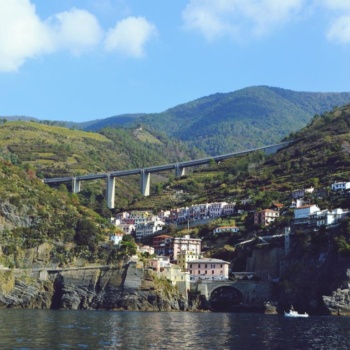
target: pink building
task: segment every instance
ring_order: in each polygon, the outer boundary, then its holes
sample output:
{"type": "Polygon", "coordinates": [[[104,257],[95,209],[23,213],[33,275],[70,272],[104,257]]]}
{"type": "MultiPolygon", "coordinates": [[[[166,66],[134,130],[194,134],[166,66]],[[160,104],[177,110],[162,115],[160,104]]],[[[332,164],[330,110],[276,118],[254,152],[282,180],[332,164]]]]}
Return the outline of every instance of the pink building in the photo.
{"type": "Polygon", "coordinates": [[[170,257],[168,256],[158,256],[151,259],[149,263],[153,270],[158,272],[162,272],[166,266],[170,266],[170,257]]]}
{"type": "Polygon", "coordinates": [[[187,270],[189,271],[191,280],[205,279],[206,280],[223,280],[228,279],[229,269],[229,262],[218,259],[211,259],[206,258],[202,259],[192,260],[187,263],[187,270]]]}
{"type": "Polygon", "coordinates": [[[182,251],[188,251],[192,252],[197,255],[200,255],[201,251],[201,239],[192,238],[191,239],[189,235],[184,235],[186,236],[178,237],[174,237],[172,240],[172,256],[173,260],[177,261],[177,255],[182,251]]]}

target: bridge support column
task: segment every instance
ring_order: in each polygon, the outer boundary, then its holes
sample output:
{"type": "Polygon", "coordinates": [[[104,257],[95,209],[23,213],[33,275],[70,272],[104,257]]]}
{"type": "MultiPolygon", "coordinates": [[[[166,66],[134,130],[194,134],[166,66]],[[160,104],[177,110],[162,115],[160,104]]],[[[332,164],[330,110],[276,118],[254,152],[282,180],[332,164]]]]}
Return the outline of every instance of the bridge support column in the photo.
{"type": "Polygon", "coordinates": [[[107,180],[107,202],[108,208],[113,209],[115,206],[115,177],[108,175],[107,180]]]}
{"type": "Polygon", "coordinates": [[[75,176],[73,179],[72,186],[73,193],[79,193],[81,189],[81,181],[77,180],[75,176]]]}
{"type": "Polygon", "coordinates": [[[178,163],[175,167],[175,175],[177,178],[181,177],[185,175],[185,167],[181,167],[178,163]]]}
{"type": "Polygon", "coordinates": [[[150,194],[150,173],[143,170],[141,172],[141,194],[144,196],[149,196],[150,194]]]}

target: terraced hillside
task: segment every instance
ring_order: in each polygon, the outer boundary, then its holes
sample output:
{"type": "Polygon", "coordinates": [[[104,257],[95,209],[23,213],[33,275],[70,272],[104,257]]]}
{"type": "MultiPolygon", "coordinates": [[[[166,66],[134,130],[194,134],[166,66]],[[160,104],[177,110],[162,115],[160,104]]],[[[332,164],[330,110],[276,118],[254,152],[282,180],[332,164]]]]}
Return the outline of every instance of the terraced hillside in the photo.
{"type": "MultiPolygon", "coordinates": [[[[173,141],[162,135],[151,133],[139,127],[130,129],[104,129],[99,133],[77,130],[31,122],[16,121],[0,124],[0,158],[27,169],[31,168],[39,178],[60,177],[128,169],[165,164],[199,157],[202,153],[192,150],[179,142],[173,141]]],[[[118,194],[117,206],[124,207],[136,197],[140,196],[139,189],[139,180],[136,176],[117,180],[116,190],[118,194]]],[[[97,200],[105,197],[105,183],[101,180],[94,183],[84,184],[82,193],[85,197],[86,203],[94,208],[104,201],[97,200]]]]}

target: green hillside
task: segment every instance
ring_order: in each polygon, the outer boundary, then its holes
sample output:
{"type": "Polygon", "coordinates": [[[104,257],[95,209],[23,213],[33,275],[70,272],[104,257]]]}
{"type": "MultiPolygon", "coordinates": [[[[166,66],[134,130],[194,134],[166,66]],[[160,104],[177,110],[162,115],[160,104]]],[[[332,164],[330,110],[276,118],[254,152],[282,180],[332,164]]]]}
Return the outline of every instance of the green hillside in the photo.
{"type": "Polygon", "coordinates": [[[331,110],[336,106],[341,106],[350,102],[350,93],[324,93],[300,92],[265,86],[255,86],[229,93],[218,93],[177,106],[161,113],[117,116],[80,125],[88,130],[97,130],[108,125],[132,125],[140,123],[183,141],[187,144],[198,148],[211,155],[216,155],[244,149],[257,147],[277,142],[290,133],[302,128],[311,120],[313,116],[331,110]]]}
{"type": "MultiPolygon", "coordinates": [[[[203,153],[194,150],[182,143],[171,140],[167,137],[158,133],[151,133],[142,128],[123,129],[119,128],[104,128],[100,133],[88,132],[32,122],[14,121],[16,122],[6,122],[0,125],[0,158],[27,169],[31,168],[39,178],[60,177],[103,172],[132,169],[142,167],[171,163],[200,157],[203,153]]],[[[136,198],[140,196],[138,176],[117,179],[116,188],[118,195],[116,206],[120,208],[126,206],[136,198]]],[[[90,183],[84,183],[81,195],[85,197],[85,204],[101,212],[100,206],[105,204],[105,184],[103,180],[90,183]]]]}
{"type": "Polygon", "coordinates": [[[332,182],[350,180],[350,104],[330,112],[326,112],[322,115],[316,115],[308,126],[298,132],[291,134],[289,138],[297,141],[293,144],[273,155],[268,157],[260,152],[227,160],[218,164],[213,164],[210,168],[195,169],[194,172],[180,179],[173,179],[168,183],[164,185],[164,190],[160,196],[155,195],[151,198],[142,198],[133,206],[139,208],[148,207],[152,205],[158,206],[162,203],[169,203],[169,205],[188,205],[195,203],[221,201],[239,201],[250,198],[252,207],[262,208],[267,207],[274,201],[282,201],[286,206],[290,204],[292,191],[313,186],[317,191],[326,191],[313,200],[326,205],[339,205],[338,201],[332,204],[328,200],[327,193],[332,182]],[[174,192],[182,190],[184,194],[175,200],[174,192]]]}
{"type": "Polygon", "coordinates": [[[64,190],[58,191],[45,186],[32,169],[21,169],[4,160],[0,160],[0,264],[5,266],[18,267],[24,266],[30,257],[25,253],[30,249],[37,247],[44,243],[50,245],[52,263],[61,264],[72,263],[76,256],[83,256],[88,259],[93,259],[98,250],[98,243],[107,241],[110,234],[114,230],[107,221],[91,210],[81,205],[78,197],[64,190]]]}

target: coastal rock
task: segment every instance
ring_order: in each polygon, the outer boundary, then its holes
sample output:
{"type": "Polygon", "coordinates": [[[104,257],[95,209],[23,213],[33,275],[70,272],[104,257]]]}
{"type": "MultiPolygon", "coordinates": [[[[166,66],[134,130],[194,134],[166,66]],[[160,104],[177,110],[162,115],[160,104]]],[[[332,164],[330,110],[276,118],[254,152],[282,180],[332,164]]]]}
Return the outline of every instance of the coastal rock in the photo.
{"type": "Polygon", "coordinates": [[[47,280],[43,281],[32,276],[21,274],[15,274],[11,271],[6,271],[6,281],[0,290],[0,307],[23,308],[40,308],[86,310],[119,310],[142,311],[180,311],[188,310],[188,301],[180,296],[175,288],[167,286],[165,294],[163,289],[152,282],[150,272],[138,267],[136,263],[130,263],[121,268],[73,268],[49,273],[47,280]]]}

